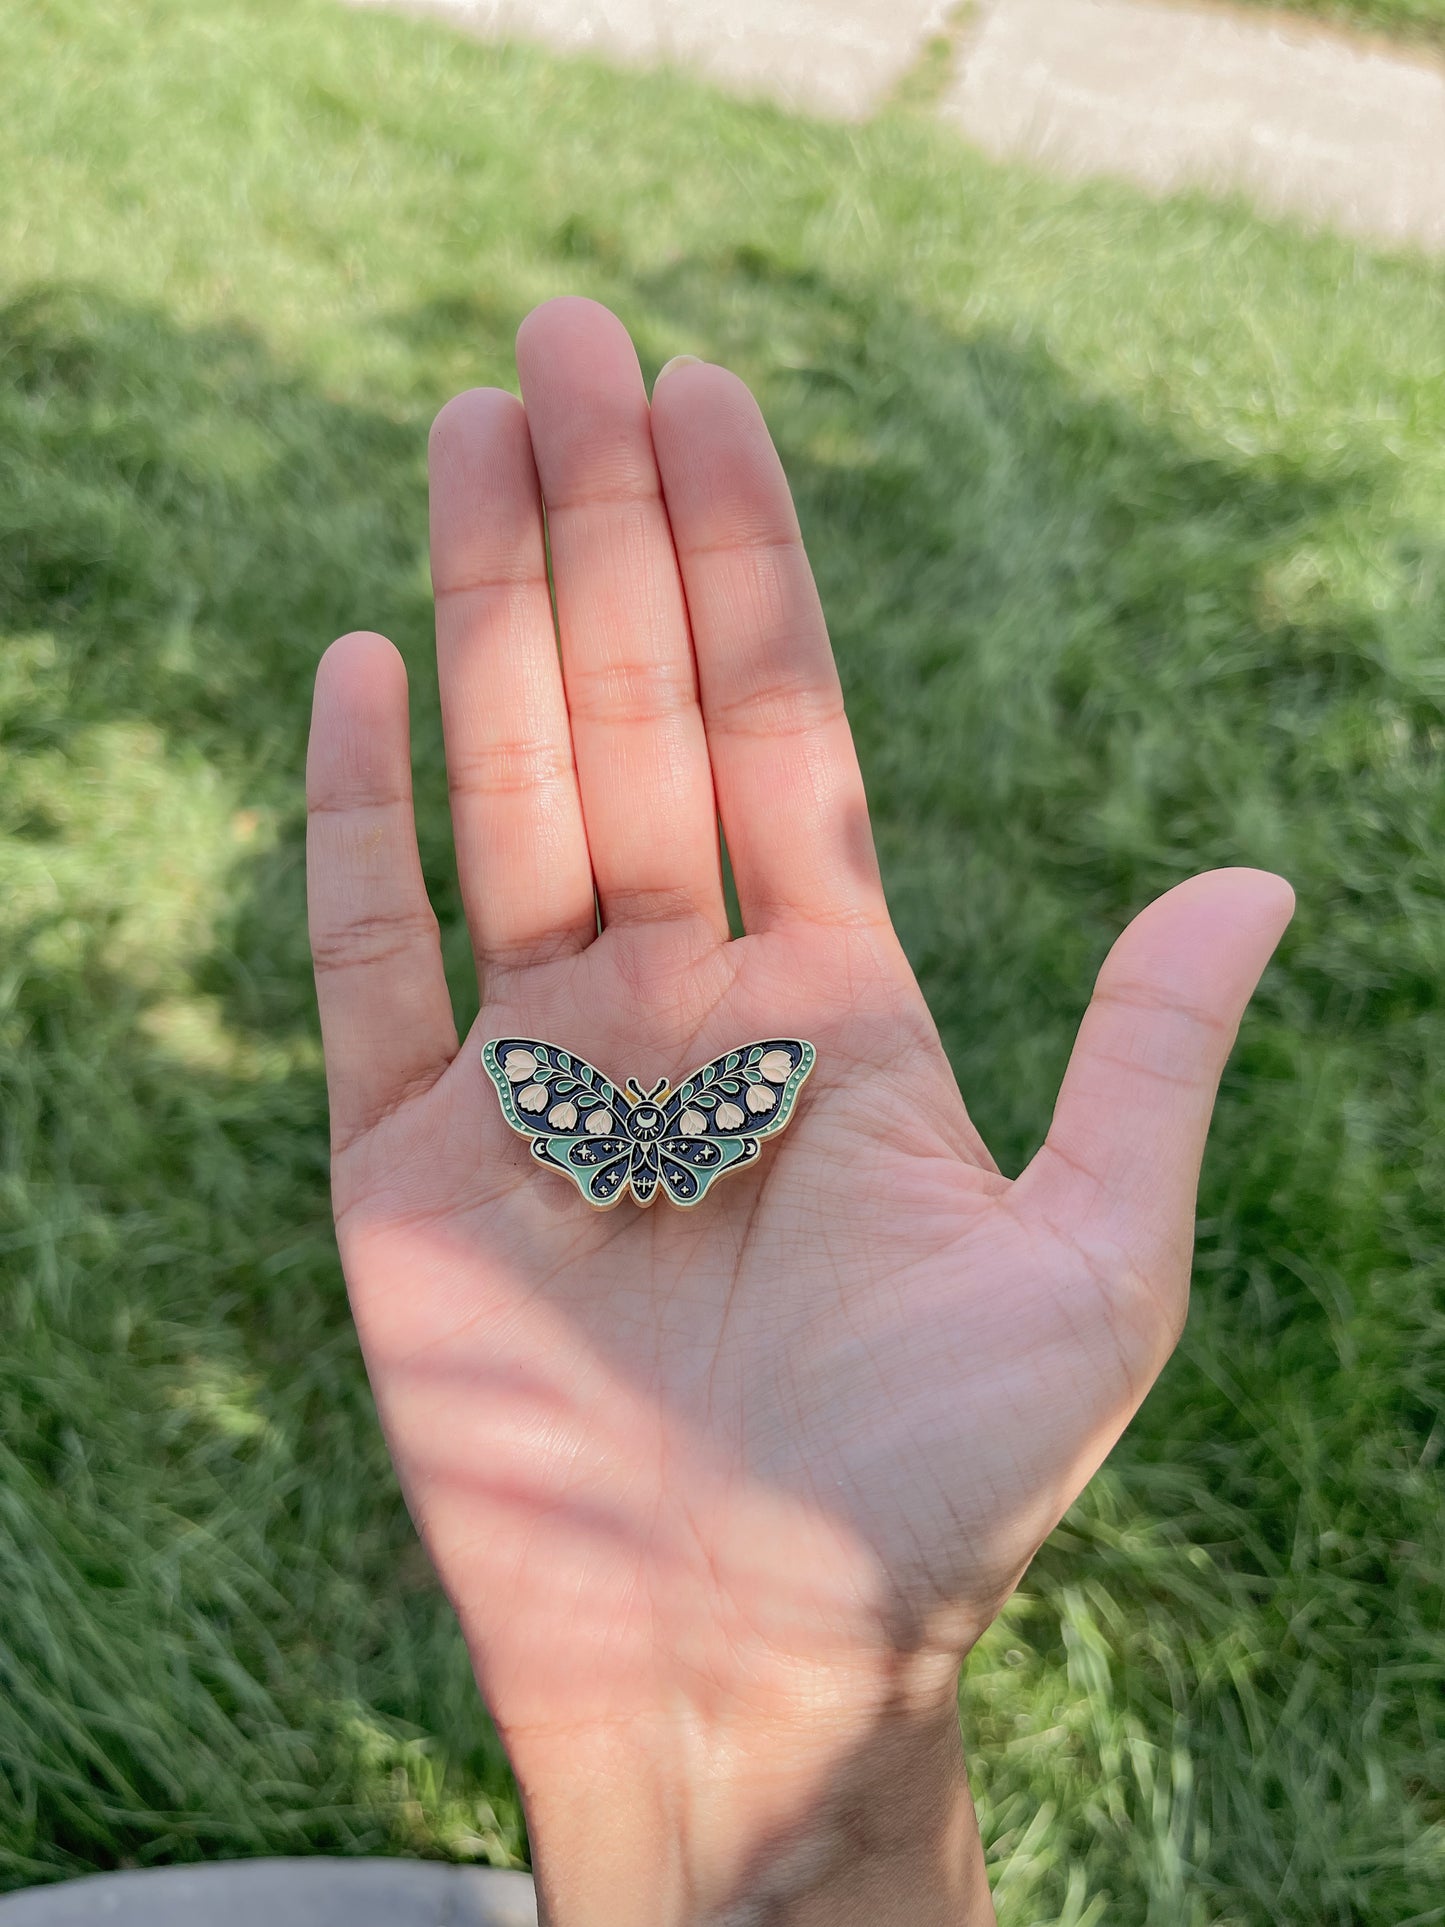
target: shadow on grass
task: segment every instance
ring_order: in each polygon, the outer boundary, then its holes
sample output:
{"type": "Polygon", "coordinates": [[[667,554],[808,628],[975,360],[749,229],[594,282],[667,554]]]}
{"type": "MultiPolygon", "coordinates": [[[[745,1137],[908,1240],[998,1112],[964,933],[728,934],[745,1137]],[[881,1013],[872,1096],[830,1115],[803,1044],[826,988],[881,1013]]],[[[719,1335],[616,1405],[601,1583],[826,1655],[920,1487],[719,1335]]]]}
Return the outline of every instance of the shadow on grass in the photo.
{"type": "MultiPolygon", "coordinates": [[[[0,592],[9,663],[0,686],[20,925],[9,933],[4,1189],[13,1213],[0,1391],[6,1474],[0,1553],[11,1595],[0,1654],[0,1877],[12,1882],[127,1862],[270,1851],[514,1852],[522,1831],[494,1737],[472,1705],[461,1644],[410,1545],[347,1322],[326,1209],[325,1108],[303,926],[301,770],[313,664],[330,636],[357,625],[389,632],[411,662],[421,847],[464,1025],[475,1008],[447,835],[425,578],[425,418],[329,396],[239,329],[189,329],[85,287],[38,288],[0,313],[5,493],[0,592]]],[[[1195,1364],[1172,1371],[1114,1461],[1146,1560],[1090,1515],[1036,1568],[1030,1637],[1062,1665],[1066,1592],[1095,1578],[1150,1596],[1203,1643],[1253,1614],[1261,1646],[1280,1622],[1257,1604],[1262,1573],[1289,1612],[1289,1542],[1301,1497],[1359,1511],[1365,1487],[1271,1458],[1259,1434],[1274,1345],[1305,1375],[1334,1369],[1328,1275],[1399,1256],[1420,1197],[1336,1183],[1347,1149],[1336,1111],[1348,1038],[1435,1004],[1432,970],[1398,970],[1399,927],[1429,890],[1409,869],[1422,826],[1413,800],[1438,716],[1388,604],[1291,601],[1288,569],[1302,539],[1368,513],[1378,478],[1227,459],[1070,383],[1038,343],[950,335],[929,318],[750,251],[684,261],[634,284],[644,340],[709,340],[716,315],[752,344],[831,620],[898,920],[983,1131],[1014,1169],[1040,1137],[1094,965],[1126,914],[1187,871],[1220,861],[1277,864],[1303,888],[1302,925],[1225,1090],[1201,1262],[1259,1356],[1208,1326],[1195,1364]],[[1197,1529],[1246,1582],[1187,1587],[1186,1534],[1197,1529]],[[1383,771],[1359,757],[1357,730],[1387,712],[1400,752],[1383,771]],[[1350,759],[1374,800],[1368,818],[1333,808],[1350,759]],[[1280,1276],[1302,1222],[1321,1227],[1317,1251],[1280,1276]]],[[[1194,1680],[1186,1723],[1208,1759],[1216,1814],[1249,1799],[1271,1811],[1252,1878],[1318,1906],[1335,1841],[1299,1853],[1301,1789],[1328,1815],[1351,1800],[1346,1735],[1361,1692],[1342,1644],[1288,1741],[1261,1734],[1289,1697],[1289,1660],[1261,1661],[1249,1680],[1194,1680]]],[[[475,340],[500,353],[520,313],[461,293],[387,320],[418,361],[475,340]]],[[[1387,1344],[1377,1369],[1418,1449],[1432,1421],[1430,1397],[1387,1344]]],[[[556,244],[581,286],[626,274],[605,243],[574,222],[556,244]]],[[[1137,1643],[1135,1701],[1166,1733],[1176,1669],[1137,1643]]],[[[1410,1110],[1370,1088],[1356,1113],[1377,1137],[1410,1110]]],[[[1359,1576],[1359,1599],[1400,1577],[1386,1566],[1359,1576]]],[[[1224,1882],[1228,1837],[1204,1861],[1224,1882]]]]}

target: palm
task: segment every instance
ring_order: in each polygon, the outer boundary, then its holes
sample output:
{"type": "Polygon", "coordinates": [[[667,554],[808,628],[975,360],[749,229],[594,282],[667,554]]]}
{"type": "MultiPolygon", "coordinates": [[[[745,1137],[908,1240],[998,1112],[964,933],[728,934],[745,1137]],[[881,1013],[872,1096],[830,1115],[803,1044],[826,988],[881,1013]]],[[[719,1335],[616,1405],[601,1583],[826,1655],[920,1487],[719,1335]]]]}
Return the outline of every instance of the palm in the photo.
{"type": "Polygon", "coordinates": [[[333,1097],[339,1237],[359,1328],[396,1464],[509,1741],[665,1704],[723,1727],[743,1708],[774,1724],[818,1696],[875,1704],[903,1658],[945,1681],[1126,1422],[1168,1353],[1185,1306],[1194,1182],[1215,1083],[1241,1007],[1286,915],[1286,891],[1248,871],[1197,879],[1144,913],[1114,952],[1077,1048],[1048,1145],[1016,1184],[1001,1178],[974,1132],[882,903],[836,683],[779,470],[741,387],[714,368],[670,375],[650,426],[625,335],[602,310],[561,302],[531,319],[520,351],[527,413],[497,396],[466,396],[444,415],[434,449],[434,554],[443,696],[459,863],[488,1003],[458,1051],[411,839],[400,665],[379,639],[350,638],[322,671],[313,746],[313,927],[333,1097]],[[478,1058],[485,1038],[520,1033],[572,1046],[616,1079],[676,1077],[730,1046],[775,1034],[810,1038],[819,1058],[790,1130],[692,1211],[590,1213],[566,1180],[535,1168],[503,1120],[478,1058]],[[727,941],[715,842],[722,813],[749,935],[727,941]],[[532,448],[548,505],[566,696],[551,639],[532,448]]]}

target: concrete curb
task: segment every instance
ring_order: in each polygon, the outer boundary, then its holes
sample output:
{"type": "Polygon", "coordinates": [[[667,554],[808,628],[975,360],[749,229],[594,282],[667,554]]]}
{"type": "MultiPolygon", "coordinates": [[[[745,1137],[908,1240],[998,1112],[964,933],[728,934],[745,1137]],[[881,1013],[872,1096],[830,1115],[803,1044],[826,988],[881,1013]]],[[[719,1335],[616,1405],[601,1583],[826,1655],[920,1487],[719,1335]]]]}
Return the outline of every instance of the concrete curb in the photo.
{"type": "Polygon", "coordinates": [[[414,1861],[317,1857],[237,1861],[96,1875],[35,1889],[0,1899],[0,1927],[186,1927],[537,1927],[537,1910],[531,1877],[521,1873],[414,1861]]]}

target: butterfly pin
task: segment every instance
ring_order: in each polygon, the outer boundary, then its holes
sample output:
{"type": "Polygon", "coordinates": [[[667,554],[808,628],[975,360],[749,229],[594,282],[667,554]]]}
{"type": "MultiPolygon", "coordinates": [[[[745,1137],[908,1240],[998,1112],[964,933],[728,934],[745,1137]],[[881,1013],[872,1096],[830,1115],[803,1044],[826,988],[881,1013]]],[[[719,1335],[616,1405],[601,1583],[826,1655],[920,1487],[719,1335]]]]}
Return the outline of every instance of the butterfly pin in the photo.
{"type": "Polygon", "coordinates": [[[631,1078],[625,1095],[582,1057],[551,1044],[527,1038],[501,1038],[485,1043],[481,1056],[509,1126],[529,1140],[533,1159],[570,1177],[588,1203],[601,1210],[617,1205],[628,1192],[639,1207],[652,1204],[660,1192],[681,1209],[697,1206],[720,1176],[757,1158],[762,1139],[779,1134],[789,1121],[798,1091],[816,1063],[812,1044],[796,1039],[767,1040],[740,1047],[703,1066],[671,1089],[663,1079],[646,1092],[631,1078]]]}

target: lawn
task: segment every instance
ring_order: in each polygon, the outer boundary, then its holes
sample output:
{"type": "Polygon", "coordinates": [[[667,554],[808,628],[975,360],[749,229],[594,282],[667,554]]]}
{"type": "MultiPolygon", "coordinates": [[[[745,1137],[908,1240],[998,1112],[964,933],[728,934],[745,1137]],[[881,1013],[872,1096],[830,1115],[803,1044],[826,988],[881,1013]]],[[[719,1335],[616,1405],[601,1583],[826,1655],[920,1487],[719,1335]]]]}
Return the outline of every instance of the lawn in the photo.
{"type": "Polygon", "coordinates": [[[1165,205],[990,168],[906,112],[855,130],[805,124],[674,82],[465,43],[439,28],[294,0],[26,0],[7,11],[0,100],[0,1093],[0,1884],[97,1868],[260,1852],[389,1852],[520,1860],[526,1846],[505,1765],[391,1479],[347,1317],[327,1212],[324,1096],[303,929],[300,774],[313,662],[331,635],[361,622],[390,632],[413,666],[422,844],[464,1021],[475,1007],[448,841],[429,635],[423,446],[432,412],[459,385],[509,380],[512,330],[534,300],[575,289],[616,305],[652,366],[681,349],[730,362],[754,381],[779,437],[815,558],[871,787],[892,903],[979,1121],[1010,1169],[1037,1143],[1094,967],[1130,911],[1193,868],[1244,860],[1285,871],[1302,904],[1228,1071],[1204,1184],[1195,1299],[1186,1339],[1139,1418],[969,1665],[963,1710],[1002,1927],[1420,1927],[1445,1920],[1445,1572],[1439,1458],[1445,1442],[1445,783],[1445,273],[1194,201],[1165,205]]]}
{"type": "Polygon", "coordinates": [[[1377,37],[1388,37],[1408,43],[1415,42],[1437,49],[1445,47],[1445,0],[1249,0],[1249,4],[1262,6],[1272,11],[1291,11],[1309,14],[1329,25],[1346,28],[1377,37]]]}

